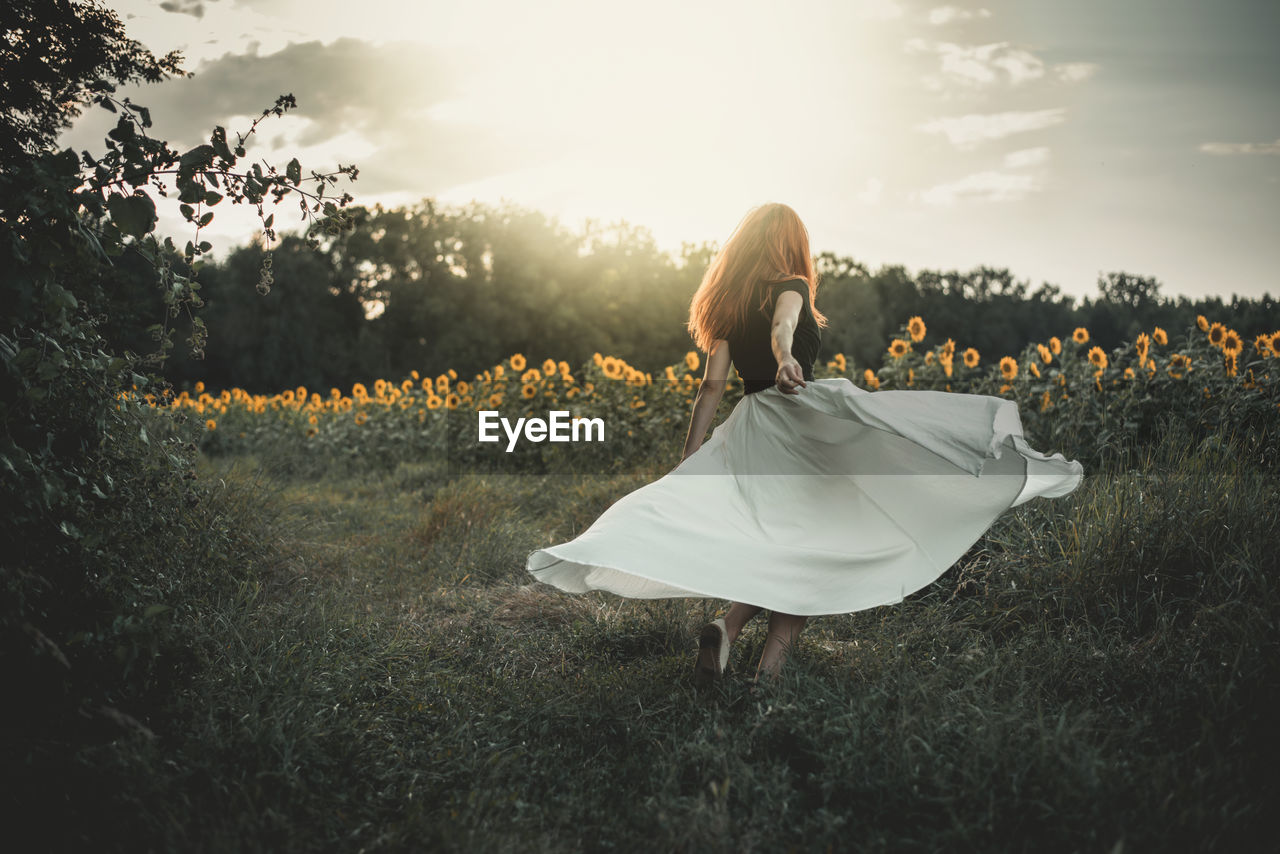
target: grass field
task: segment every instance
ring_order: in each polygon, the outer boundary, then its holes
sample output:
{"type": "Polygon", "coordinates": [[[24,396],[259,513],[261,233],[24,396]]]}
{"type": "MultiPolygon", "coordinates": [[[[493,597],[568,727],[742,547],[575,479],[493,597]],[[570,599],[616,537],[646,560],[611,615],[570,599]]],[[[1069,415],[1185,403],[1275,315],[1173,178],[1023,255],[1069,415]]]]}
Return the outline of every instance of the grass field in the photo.
{"type": "Polygon", "coordinates": [[[603,594],[573,596],[530,582],[522,562],[532,547],[576,535],[615,499],[661,472],[623,476],[473,476],[451,480],[427,467],[279,479],[251,457],[204,460],[199,476],[222,515],[258,532],[238,577],[194,585],[170,615],[187,652],[146,724],[157,737],[115,738],[80,756],[68,823],[50,832],[61,843],[175,850],[756,851],[1232,851],[1255,850],[1276,799],[1280,747],[1273,721],[1280,685],[1276,543],[1280,486],[1221,446],[1188,450],[1172,440],[1122,472],[1090,476],[1072,497],[1017,507],[936,583],[896,606],[812,620],[779,686],[758,699],[746,691],[764,624],[747,630],[722,685],[700,694],[690,686],[695,630],[726,603],[697,600],[634,601],[603,594]]]}

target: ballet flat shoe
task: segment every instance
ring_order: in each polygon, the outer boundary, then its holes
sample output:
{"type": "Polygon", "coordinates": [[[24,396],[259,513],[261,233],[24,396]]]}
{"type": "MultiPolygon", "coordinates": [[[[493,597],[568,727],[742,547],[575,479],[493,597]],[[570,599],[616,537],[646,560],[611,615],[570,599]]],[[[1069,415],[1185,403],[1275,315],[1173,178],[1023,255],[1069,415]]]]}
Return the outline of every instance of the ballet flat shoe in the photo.
{"type": "Polygon", "coordinates": [[[721,617],[704,626],[699,635],[699,649],[695,667],[695,683],[701,686],[708,685],[722,676],[728,663],[729,653],[729,642],[725,621],[721,617]]]}

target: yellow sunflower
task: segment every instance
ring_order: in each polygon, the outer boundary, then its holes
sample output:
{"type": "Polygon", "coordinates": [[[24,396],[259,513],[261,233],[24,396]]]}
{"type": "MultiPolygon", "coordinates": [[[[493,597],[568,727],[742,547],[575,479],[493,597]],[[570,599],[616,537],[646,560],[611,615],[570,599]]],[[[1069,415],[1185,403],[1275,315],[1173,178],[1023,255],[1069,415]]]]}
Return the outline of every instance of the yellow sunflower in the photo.
{"type": "Polygon", "coordinates": [[[1018,370],[1018,366],[1016,360],[1008,356],[1000,358],[999,367],[1001,375],[1005,380],[1012,380],[1017,376],[1018,370]]]}
{"type": "Polygon", "coordinates": [[[926,331],[926,325],[920,316],[913,316],[908,320],[907,329],[909,334],[913,342],[919,342],[925,337],[926,331]]]}
{"type": "Polygon", "coordinates": [[[444,402],[446,408],[453,410],[457,409],[462,400],[457,393],[450,393],[445,397],[444,402]]]}
{"type": "Polygon", "coordinates": [[[945,376],[949,378],[953,375],[953,356],[945,352],[945,351],[939,356],[939,360],[943,368],[945,376]]]}
{"type": "Polygon", "coordinates": [[[1150,343],[1150,339],[1146,333],[1141,333],[1137,338],[1135,342],[1135,350],[1138,356],[1139,364],[1145,364],[1147,358],[1149,353],[1150,343]]]}
{"type": "Polygon", "coordinates": [[[684,358],[685,363],[690,371],[696,371],[700,364],[700,359],[698,353],[695,351],[688,351],[684,358]]]}
{"type": "Polygon", "coordinates": [[[524,399],[530,399],[536,396],[537,388],[534,384],[525,383],[521,389],[521,394],[524,399]]]}
{"type": "Polygon", "coordinates": [[[954,340],[949,337],[943,345],[942,350],[943,354],[949,357],[954,355],[956,346],[954,340]]]}
{"type": "Polygon", "coordinates": [[[1153,328],[1152,338],[1157,345],[1162,346],[1166,346],[1168,343],[1168,339],[1166,331],[1162,328],[1157,326],[1153,328]]]}
{"type": "Polygon", "coordinates": [[[924,362],[925,365],[932,365],[936,359],[936,355],[933,351],[929,351],[925,353],[924,362]]]}
{"type": "Polygon", "coordinates": [[[1197,315],[1196,322],[1197,327],[1203,332],[1207,332],[1209,328],[1209,323],[1204,315],[1197,315]]]}
{"type": "Polygon", "coordinates": [[[888,351],[891,356],[896,359],[903,357],[911,350],[910,344],[902,339],[894,339],[888,347],[888,351]]]}
{"type": "Polygon", "coordinates": [[[1052,400],[1051,393],[1047,390],[1043,392],[1041,398],[1040,411],[1043,412],[1052,406],[1052,400]]]}
{"type": "Polygon", "coordinates": [[[1170,359],[1167,369],[1169,375],[1175,379],[1181,379],[1185,373],[1190,372],[1192,368],[1190,358],[1181,354],[1173,354],[1170,359]]]}
{"type": "Polygon", "coordinates": [[[492,409],[497,409],[503,401],[503,395],[498,392],[493,392],[488,398],[488,406],[492,409]]]}
{"type": "Polygon", "coordinates": [[[524,370],[526,366],[526,359],[522,354],[518,353],[512,355],[508,360],[511,368],[513,371],[520,372],[524,370]]]}
{"type": "Polygon", "coordinates": [[[864,378],[865,384],[875,391],[880,388],[880,381],[877,375],[870,369],[866,369],[864,372],[864,378]]]}
{"type": "Polygon", "coordinates": [[[1270,336],[1265,333],[1256,336],[1253,345],[1255,352],[1266,358],[1272,356],[1272,341],[1270,336]]]}
{"type": "Polygon", "coordinates": [[[1225,354],[1224,363],[1226,370],[1228,376],[1233,377],[1237,376],[1238,370],[1237,351],[1230,351],[1225,354]]]}
{"type": "Polygon", "coordinates": [[[205,425],[207,430],[212,431],[216,430],[217,426],[216,420],[210,419],[207,420],[205,425]]]}
{"type": "Polygon", "coordinates": [[[1073,331],[1072,338],[1076,343],[1083,344],[1089,342],[1089,334],[1086,328],[1082,327],[1078,327],[1073,331]]]}
{"type": "Polygon", "coordinates": [[[1033,361],[1028,365],[1029,370],[1035,378],[1039,379],[1041,377],[1041,373],[1039,368],[1037,364],[1033,361]]]}
{"type": "Polygon", "coordinates": [[[521,383],[535,383],[542,379],[542,373],[536,368],[531,368],[523,372],[521,379],[521,383]]]}
{"type": "Polygon", "coordinates": [[[1052,361],[1053,355],[1051,350],[1043,344],[1037,344],[1037,351],[1041,361],[1045,364],[1050,364],[1052,361]]]}
{"type": "Polygon", "coordinates": [[[1243,342],[1240,335],[1236,331],[1228,329],[1224,334],[1221,346],[1224,353],[1234,357],[1240,354],[1243,350],[1243,342]]]}
{"type": "Polygon", "coordinates": [[[1062,346],[1061,341],[1058,337],[1054,336],[1049,339],[1049,346],[1052,354],[1057,355],[1061,354],[1062,346]]]}
{"type": "Polygon", "coordinates": [[[979,352],[974,347],[968,347],[963,354],[963,360],[966,367],[973,368],[979,364],[980,356],[979,352]]]}
{"type": "Polygon", "coordinates": [[[1219,322],[1213,322],[1210,326],[1207,332],[1209,343],[1216,347],[1222,347],[1227,330],[1225,326],[1219,322]]]}
{"type": "Polygon", "coordinates": [[[1098,372],[1106,368],[1108,364],[1108,359],[1106,354],[1099,346],[1093,346],[1088,353],[1088,360],[1094,365],[1098,372]]]}
{"type": "Polygon", "coordinates": [[[1135,370],[1131,367],[1126,367],[1123,375],[1126,380],[1133,380],[1135,377],[1135,370]]]}
{"type": "Polygon", "coordinates": [[[603,360],[601,368],[605,376],[611,379],[618,379],[622,377],[624,372],[624,367],[621,361],[612,356],[606,356],[603,360]]]}
{"type": "Polygon", "coordinates": [[[428,409],[433,410],[438,409],[443,403],[443,399],[435,394],[429,394],[426,400],[426,405],[428,409]]]}
{"type": "Polygon", "coordinates": [[[557,372],[557,363],[548,357],[542,364],[542,371],[544,375],[549,376],[557,372]]]}
{"type": "Polygon", "coordinates": [[[367,422],[367,415],[362,411],[358,411],[354,417],[354,422],[357,426],[362,425],[367,422]]]}

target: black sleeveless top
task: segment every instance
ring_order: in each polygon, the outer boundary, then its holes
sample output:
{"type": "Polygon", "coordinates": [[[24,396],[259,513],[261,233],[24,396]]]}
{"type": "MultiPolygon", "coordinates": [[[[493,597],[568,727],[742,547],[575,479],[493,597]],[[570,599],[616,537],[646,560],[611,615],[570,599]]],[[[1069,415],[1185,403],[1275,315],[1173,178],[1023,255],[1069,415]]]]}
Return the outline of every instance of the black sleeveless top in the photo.
{"type": "Polygon", "coordinates": [[[813,365],[817,357],[820,344],[820,331],[810,305],[808,283],[803,279],[798,278],[776,283],[758,283],[754,289],[746,322],[726,335],[730,348],[730,357],[744,385],[744,395],[758,392],[775,385],[778,365],[771,348],[771,330],[773,314],[778,295],[787,290],[795,291],[801,295],[803,304],[793,337],[791,353],[800,365],[804,379],[814,380],[813,365]],[[770,294],[765,313],[757,309],[766,289],[770,294]]]}

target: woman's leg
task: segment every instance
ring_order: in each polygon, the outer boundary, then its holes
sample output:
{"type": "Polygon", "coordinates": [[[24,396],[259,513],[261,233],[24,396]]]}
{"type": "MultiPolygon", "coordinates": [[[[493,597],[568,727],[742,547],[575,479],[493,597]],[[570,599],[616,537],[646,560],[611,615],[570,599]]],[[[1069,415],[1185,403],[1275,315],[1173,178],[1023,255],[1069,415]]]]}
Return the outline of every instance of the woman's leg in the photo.
{"type": "Polygon", "coordinates": [[[725,621],[729,642],[733,643],[739,635],[745,624],[762,611],[761,607],[734,602],[725,617],[725,621]]]}
{"type": "Polygon", "coordinates": [[[764,677],[777,677],[788,654],[794,647],[808,617],[780,613],[775,611],[770,614],[768,631],[757,672],[757,681],[764,677]]]}

